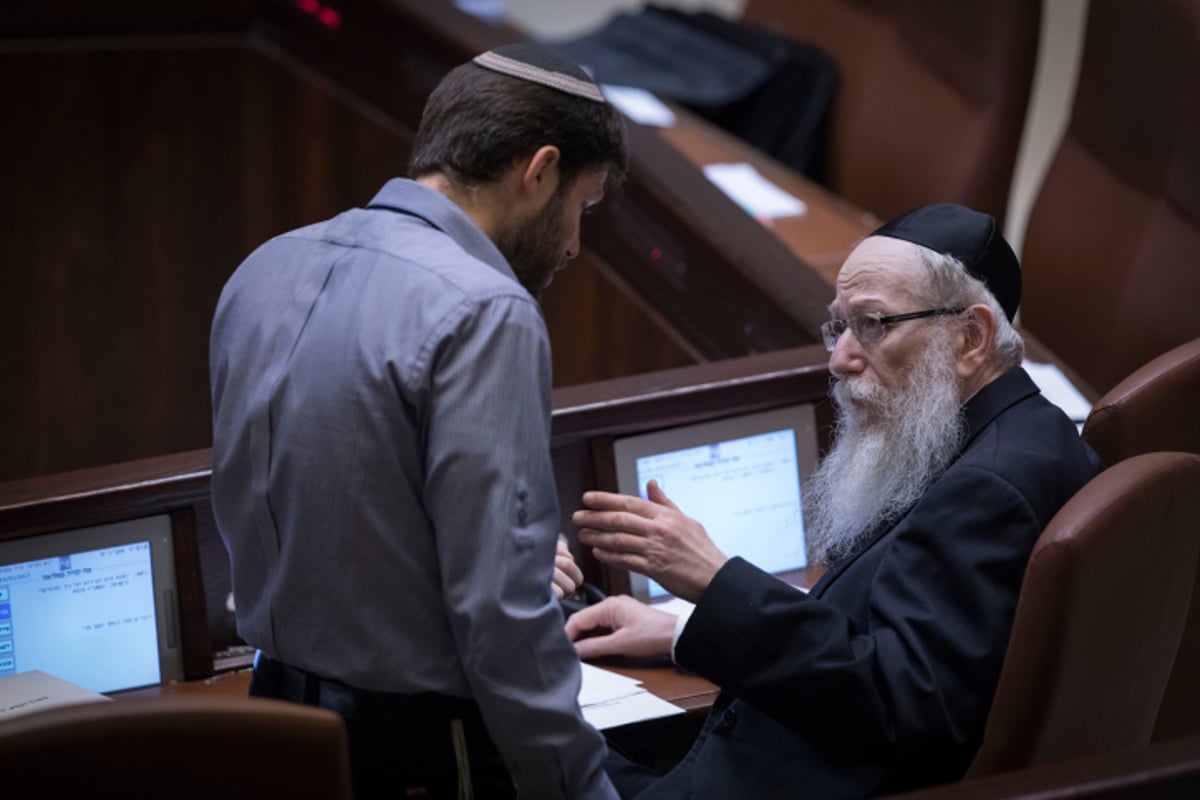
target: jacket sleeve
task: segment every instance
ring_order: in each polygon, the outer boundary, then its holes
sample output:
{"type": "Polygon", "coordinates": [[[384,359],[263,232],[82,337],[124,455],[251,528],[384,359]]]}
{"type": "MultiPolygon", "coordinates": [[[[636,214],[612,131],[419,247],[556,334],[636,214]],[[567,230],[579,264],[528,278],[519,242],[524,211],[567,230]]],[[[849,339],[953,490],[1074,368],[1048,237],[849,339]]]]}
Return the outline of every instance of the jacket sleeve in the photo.
{"type": "Polygon", "coordinates": [[[714,681],[798,733],[835,745],[905,757],[933,748],[964,752],[976,749],[999,674],[1028,554],[1042,528],[1024,496],[999,474],[974,466],[949,470],[899,524],[869,547],[886,549],[849,566],[820,597],[809,597],[737,558],[725,565],[705,592],[677,644],[676,661],[714,681]]]}

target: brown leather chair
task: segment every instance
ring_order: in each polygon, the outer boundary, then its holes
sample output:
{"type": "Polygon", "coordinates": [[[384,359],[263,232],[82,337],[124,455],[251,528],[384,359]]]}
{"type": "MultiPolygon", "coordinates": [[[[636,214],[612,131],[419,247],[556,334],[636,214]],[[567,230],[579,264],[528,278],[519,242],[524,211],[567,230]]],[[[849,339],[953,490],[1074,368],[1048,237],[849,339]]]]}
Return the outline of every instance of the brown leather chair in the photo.
{"type": "Polygon", "coordinates": [[[881,218],[889,218],[915,207],[941,201],[955,201],[1003,219],[1025,117],[1036,58],[1041,19],[1041,0],[748,0],[743,18],[815,45],[829,53],[838,66],[838,83],[828,122],[826,153],[820,172],[822,180],[836,192],[881,218]]]}
{"type": "MultiPolygon", "coordinates": [[[[1144,365],[1103,396],[1093,408],[1084,425],[1083,436],[1107,465],[1138,454],[1158,450],[1175,450],[1200,454],[1200,337],[1167,352],[1144,365]]],[[[1153,736],[1156,741],[1200,733],[1200,585],[1199,581],[1194,588],[1188,619],[1163,700],[1153,736]]]]}
{"type": "Polygon", "coordinates": [[[1090,0],[1077,92],[1068,125],[1031,212],[1021,254],[1024,286],[1021,315],[1025,327],[1101,394],[1157,355],[1200,335],[1200,163],[1200,0],[1157,0],[1145,4],[1120,0],[1090,0]]]}
{"type": "Polygon", "coordinates": [[[0,722],[0,782],[5,797],[67,797],[104,796],[185,800],[205,798],[289,798],[312,797],[347,800],[352,796],[347,733],[340,717],[331,711],[280,701],[244,697],[181,695],[121,699],[56,708],[0,722]]]}
{"type": "Polygon", "coordinates": [[[1156,451],[1182,451],[1200,454],[1200,337],[1165,353],[1139,368],[1103,396],[1093,407],[1083,427],[1083,437],[1107,465],[1137,454],[1156,451]]]}
{"type": "Polygon", "coordinates": [[[1124,460],[1098,475],[1060,510],[1037,541],[1027,568],[1008,649],[980,748],[967,776],[975,777],[1149,744],[1191,602],[1200,548],[1200,456],[1183,453],[1149,453],[1124,460]]]}
{"type": "MultiPolygon", "coordinates": [[[[1107,465],[1138,454],[1160,450],[1176,450],[1200,454],[1200,337],[1165,353],[1139,368],[1102,397],[1094,406],[1084,425],[1083,436],[1107,465]]],[[[1200,583],[1199,579],[1193,589],[1191,607],[1153,732],[1153,740],[1162,741],[1200,734],[1200,583]]]]}

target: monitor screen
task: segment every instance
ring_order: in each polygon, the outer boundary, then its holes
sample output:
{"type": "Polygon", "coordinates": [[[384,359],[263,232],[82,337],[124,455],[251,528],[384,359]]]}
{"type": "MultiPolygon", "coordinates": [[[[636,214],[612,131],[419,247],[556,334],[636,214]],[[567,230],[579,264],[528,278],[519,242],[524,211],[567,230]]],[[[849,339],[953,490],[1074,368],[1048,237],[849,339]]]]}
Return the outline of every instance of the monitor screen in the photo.
{"type": "MultiPolygon", "coordinates": [[[[813,405],[799,404],[764,412],[735,416],[618,439],[613,442],[619,492],[646,496],[646,485],[652,478],[684,513],[703,524],[714,543],[728,556],[739,556],[767,571],[778,574],[803,568],[807,562],[802,506],[802,487],[817,459],[817,438],[813,405]]],[[[645,601],[670,597],[658,583],[631,573],[631,593],[645,601]]]]}
{"type": "Polygon", "coordinates": [[[170,517],[163,515],[0,542],[0,677],[35,669],[101,693],[177,681],[183,678],[170,517]]]}

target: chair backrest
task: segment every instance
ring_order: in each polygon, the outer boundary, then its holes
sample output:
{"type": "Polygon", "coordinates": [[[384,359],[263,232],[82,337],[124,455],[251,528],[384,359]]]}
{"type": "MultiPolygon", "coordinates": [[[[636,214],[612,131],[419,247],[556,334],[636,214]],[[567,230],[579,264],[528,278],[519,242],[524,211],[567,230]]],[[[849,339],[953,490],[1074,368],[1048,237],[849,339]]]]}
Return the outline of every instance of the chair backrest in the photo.
{"type": "Polygon", "coordinates": [[[330,711],[281,701],[243,697],[180,694],[154,697],[135,697],[52,709],[0,722],[0,769],[5,797],[34,797],[52,795],[56,797],[107,795],[126,797],[167,797],[176,800],[211,798],[316,797],[348,800],[352,796],[347,733],[342,718],[330,711]]]}
{"type": "Polygon", "coordinates": [[[1200,335],[1200,315],[1196,309],[1200,284],[1200,0],[1160,0],[1135,4],[1122,0],[1091,0],[1075,98],[1068,126],[1031,211],[1022,250],[1023,291],[1022,324],[1100,394],[1157,355],[1200,335]]]}
{"type": "Polygon", "coordinates": [[[829,188],[883,219],[892,217],[915,207],[941,201],[955,201],[1003,219],[1034,72],[1041,20],[1041,0],[923,0],[916,2],[877,0],[748,0],[743,18],[814,45],[831,55],[838,66],[837,86],[828,121],[824,163],[818,173],[829,188]]]}
{"type": "Polygon", "coordinates": [[[1009,645],[980,749],[968,773],[968,778],[1143,745],[1150,742],[1191,602],[1200,551],[1200,456],[1183,453],[1150,453],[1127,459],[1102,472],[1074,496],[1050,522],[1032,551],[1018,603],[1009,645]]]}
{"type": "Polygon", "coordinates": [[[1094,405],[1085,422],[1082,435],[1105,463],[1110,465],[1136,454],[1157,451],[1180,451],[1200,454],[1200,338],[1196,338],[1155,358],[1135,371],[1107,393],[1094,405]]]}
{"type": "MultiPolygon", "coordinates": [[[[1141,367],[1108,392],[1095,404],[1084,425],[1083,437],[1107,465],[1138,454],[1160,450],[1182,451],[1200,454],[1200,337],[1164,353],[1141,367]]],[[[1191,606],[1171,675],[1161,705],[1153,736],[1156,741],[1200,734],[1200,584],[1199,580],[1193,590],[1191,606]]]]}

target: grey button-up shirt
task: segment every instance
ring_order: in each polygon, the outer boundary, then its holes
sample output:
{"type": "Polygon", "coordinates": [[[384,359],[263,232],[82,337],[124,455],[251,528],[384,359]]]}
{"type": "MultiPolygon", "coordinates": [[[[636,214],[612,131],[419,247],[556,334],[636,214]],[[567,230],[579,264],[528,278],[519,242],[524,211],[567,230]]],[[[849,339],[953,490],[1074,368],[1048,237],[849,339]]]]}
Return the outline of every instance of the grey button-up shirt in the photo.
{"type": "Polygon", "coordinates": [[[389,181],[370,205],[270,240],[248,257],[225,285],[210,336],[214,438],[212,496],[217,522],[231,556],[239,633],[246,641],[285,663],[364,689],[402,693],[433,692],[474,698],[524,797],[616,796],[600,768],[604,741],[581,717],[577,702],[580,668],[550,587],[559,513],[548,447],[551,385],[549,342],[539,310],[488,237],[448,197],[409,180],[389,181]]]}

